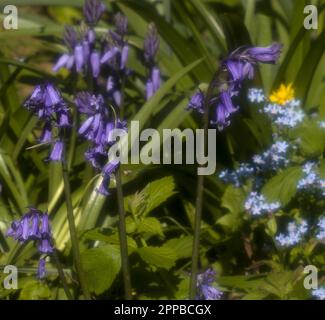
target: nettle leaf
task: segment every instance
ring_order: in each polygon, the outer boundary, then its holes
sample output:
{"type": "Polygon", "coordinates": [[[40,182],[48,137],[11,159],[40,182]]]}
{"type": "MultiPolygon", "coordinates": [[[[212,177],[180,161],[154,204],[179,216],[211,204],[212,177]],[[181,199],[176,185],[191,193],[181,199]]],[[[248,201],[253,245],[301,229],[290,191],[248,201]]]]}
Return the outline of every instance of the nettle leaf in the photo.
{"type": "Polygon", "coordinates": [[[119,245],[106,245],[101,247],[89,249],[86,250],[81,253],[81,257],[83,265],[85,276],[86,282],[90,291],[99,294],[110,288],[113,282],[120,270],[121,266],[121,262],[119,250],[119,245]]]}
{"type": "Polygon", "coordinates": [[[168,199],[173,195],[175,194],[175,184],[173,178],[174,177],[168,176],[170,177],[165,177],[163,178],[150,183],[145,187],[144,191],[147,196],[146,201],[146,208],[143,214],[144,215],[146,215],[156,208],[168,199]]]}
{"type": "Polygon", "coordinates": [[[299,166],[288,168],[280,172],[266,183],[263,188],[262,191],[266,198],[270,202],[274,202],[279,201],[282,205],[286,205],[292,199],[296,192],[298,182],[302,176],[302,172],[300,167],[299,166]]]}
{"type": "Polygon", "coordinates": [[[156,234],[163,237],[164,235],[162,230],[162,226],[159,220],[153,217],[147,217],[143,219],[142,219],[137,228],[137,230],[139,233],[143,233],[156,234]]]}
{"type": "Polygon", "coordinates": [[[178,257],[174,249],[167,247],[157,247],[150,246],[146,247],[138,248],[138,252],[141,258],[147,263],[152,266],[160,268],[169,269],[173,267],[178,257]]]}
{"type": "Polygon", "coordinates": [[[178,259],[191,257],[192,253],[193,237],[191,236],[187,236],[180,238],[176,238],[168,240],[164,245],[164,247],[167,247],[172,249],[176,252],[178,259]]]}
{"type": "MultiPolygon", "coordinates": [[[[114,233],[106,234],[102,233],[100,229],[98,228],[91,230],[87,231],[84,235],[84,238],[88,240],[99,241],[104,242],[108,244],[119,244],[119,237],[118,233],[114,233]]],[[[135,241],[130,237],[127,237],[128,249],[128,253],[130,254],[136,250],[137,249],[137,245],[135,241]]]]}
{"type": "Polygon", "coordinates": [[[127,197],[124,201],[126,205],[127,210],[132,213],[136,216],[145,216],[153,210],[159,206],[168,199],[175,193],[175,185],[173,177],[169,176],[152,182],[148,184],[145,188],[131,197],[127,197]]]}

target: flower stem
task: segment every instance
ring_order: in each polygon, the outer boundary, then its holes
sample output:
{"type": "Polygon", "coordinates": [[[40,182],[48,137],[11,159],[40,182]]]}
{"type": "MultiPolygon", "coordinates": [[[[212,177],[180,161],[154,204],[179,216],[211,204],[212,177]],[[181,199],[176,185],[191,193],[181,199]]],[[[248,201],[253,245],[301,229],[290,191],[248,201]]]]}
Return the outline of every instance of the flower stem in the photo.
{"type": "Polygon", "coordinates": [[[54,259],[58,272],[60,279],[61,280],[64,291],[68,299],[69,300],[73,300],[73,298],[69,290],[65,275],[63,270],[62,265],[59,259],[58,254],[55,248],[53,254],[54,259]]]}
{"type": "Polygon", "coordinates": [[[71,242],[75,265],[78,276],[81,289],[84,295],[85,299],[89,300],[91,299],[90,294],[86,285],[80,257],[80,252],[77,233],[75,223],[73,211],[73,207],[71,197],[71,193],[69,180],[68,175],[68,168],[65,159],[62,162],[62,171],[64,183],[65,197],[66,198],[67,214],[68,221],[70,233],[71,242]]]}
{"type": "MultiPolygon", "coordinates": [[[[189,293],[189,298],[193,300],[196,298],[197,284],[197,276],[199,264],[199,258],[200,236],[201,227],[202,211],[203,204],[204,184],[204,176],[199,174],[197,181],[197,186],[196,209],[194,227],[194,234],[192,250],[192,262],[189,293]]],[[[210,100],[213,91],[218,84],[219,75],[222,69],[218,69],[214,75],[212,80],[209,85],[204,101],[203,129],[204,131],[204,154],[206,154],[207,146],[208,135],[209,121],[209,108],[210,100]]]]}
{"type": "MultiPolygon", "coordinates": [[[[196,205],[196,209],[194,227],[194,234],[192,252],[192,262],[190,283],[190,287],[189,298],[193,300],[196,296],[197,281],[197,277],[199,261],[199,254],[200,238],[201,224],[202,210],[203,204],[204,182],[204,176],[199,174],[197,181],[197,190],[196,205]]],[[[208,121],[207,112],[205,112],[204,119],[204,145],[207,139],[208,125],[208,121]]]]}
{"type": "Polygon", "coordinates": [[[121,176],[121,167],[118,167],[116,174],[116,178],[117,196],[119,216],[119,230],[120,250],[122,270],[124,284],[125,298],[127,300],[132,300],[131,285],[131,280],[129,267],[128,254],[127,237],[126,232],[125,217],[125,213],[123,199],[122,181],[121,176]]]}

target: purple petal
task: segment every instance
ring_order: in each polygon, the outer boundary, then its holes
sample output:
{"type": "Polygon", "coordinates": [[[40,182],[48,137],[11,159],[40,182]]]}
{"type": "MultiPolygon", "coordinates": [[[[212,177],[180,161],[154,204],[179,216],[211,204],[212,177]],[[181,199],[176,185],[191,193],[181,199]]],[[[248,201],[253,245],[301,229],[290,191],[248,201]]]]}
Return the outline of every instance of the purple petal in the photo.
{"type": "Polygon", "coordinates": [[[59,91],[50,83],[48,83],[45,87],[45,106],[48,107],[54,106],[58,104],[62,101],[59,91]]]}
{"type": "Polygon", "coordinates": [[[109,76],[107,82],[106,89],[108,92],[112,90],[115,86],[115,82],[113,77],[111,76],[109,76]]]}
{"type": "Polygon", "coordinates": [[[91,54],[90,61],[92,69],[92,74],[94,78],[97,78],[99,76],[100,72],[100,57],[99,53],[95,51],[91,54]]]}
{"type": "Polygon", "coordinates": [[[123,70],[126,66],[128,58],[129,48],[127,45],[125,45],[122,50],[121,57],[120,69],[123,70]]]}
{"type": "Polygon", "coordinates": [[[39,143],[46,143],[51,142],[52,138],[52,129],[51,124],[50,122],[46,122],[44,127],[43,130],[41,137],[39,141],[41,142],[39,143]]]}
{"type": "Polygon", "coordinates": [[[53,161],[62,161],[63,153],[63,142],[61,140],[57,140],[54,145],[51,153],[49,157],[50,160],[53,161]]]}
{"type": "Polygon", "coordinates": [[[37,278],[40,280],[45,278],[47,274],[45,266],[46,264],[46,262],[44,258],[40,259],[39,261],[37,274],[37,278]]]}
{"type": "Polygon", "coordinates": [[[49,239],[45,238],[39,241],[38,250],[41,253],[45,254],[49,254],[53,253],[54,250],[51,244],[49,239]]]}
{"type": "Polygon", "coordinates": [[[148,100],[153,96],[154,92],[154,88],[153,84],[151,80],[148,80],[146,84],[146,100],[148,100]]]}
{"type": "Polygon", "coordinates": [[[157,67],[153,68],[152,73],[152,77],[153,89],[155,93],[160,87],[160,71],[157,67]]]}
{"type": "Polygon", "coordinates": [[[122,99],[121,92],[119,90],[115,90],[113,94],[113,97],[115,102],[117,106],[120,106],[122,101],[122,99]]]}
{"type": "Polygon", "coordinates": [[[85,62],[84,58],[84,54],[83,47],[81,45],[77,45],[74,50],[74,55],[76,66],[76,70],[77,72],[81,72],[82,69],[85,62]]]}
{"type": "Polygon", "coordinates": [[[67,62],[68,62],[70,57],[69,54],[66,53],[62,55],[61,56],[58,60],[57,62],[52,69],[54,73],[55,72],[56,72],[63,67],[66,66],[67,62]]]}
{"type": "Polygon", "coordinates": [[[116,47],[113,47],[113,48],[106,52],[102,57],[100,61],[102,63],[104,63],[108,61],[114,57],[119,51],[120,50],[116,47]]]}
{"type": "Polygon", "coordinates": [[[40,232],[43,237],[50,237],[51,235],[49,220],[48,214],[46,213],[42,215],[42,220],[41,225],[40,232]]]}

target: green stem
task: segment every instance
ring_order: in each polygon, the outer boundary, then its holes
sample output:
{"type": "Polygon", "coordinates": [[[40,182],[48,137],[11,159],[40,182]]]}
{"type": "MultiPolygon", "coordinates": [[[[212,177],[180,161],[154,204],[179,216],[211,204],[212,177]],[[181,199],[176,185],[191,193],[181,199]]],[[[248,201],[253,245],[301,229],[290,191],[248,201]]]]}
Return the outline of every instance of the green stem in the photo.
{"type": "Polygon", "coordinates": [[[121,176],[121,167],[118,167],[116,174],[116,178],[117,196],[119,216],[119,232],[120,248],[121,260],[123,279],[124,282],[125,300],[132,300],[130,269],[129,268],[128,254],[127,237],[126,232],[125,217],[125,213],[123,199],[122,181],[121,176]]]}
{"type": "Polygon", "coordinates": [[[71,193],[69,179],[68,174],[69,176],[66,160],[64,159],[62,163],[62,171],[64,183],[65,197],[66,198],[67,214],[68,221],[72,248],[76,270],[78,275],[81,288],[85,298],[89,301],[91,299],[90,294],[86,285],[80,257],[80,252],[77,233],[75,223],[73,211],[73,207],[71,197],[71,193]]]}
{"type": "Polygon", "coordinates": [[[56,249],[54,249],[53,256],[58,272],[63,288],[66,295],[68,299],[69,300],[73,300],[73,298],[69,290],[65,275],[63,270],[62,265],[59,259],[56,249]]]}

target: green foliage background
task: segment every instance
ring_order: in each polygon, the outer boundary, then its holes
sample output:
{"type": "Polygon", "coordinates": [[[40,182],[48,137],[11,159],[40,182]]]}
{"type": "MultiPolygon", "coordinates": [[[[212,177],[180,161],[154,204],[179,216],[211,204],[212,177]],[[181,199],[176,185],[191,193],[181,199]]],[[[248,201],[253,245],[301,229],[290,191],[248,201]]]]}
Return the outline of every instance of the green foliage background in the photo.
{"type": "MultiPolygon", "coordinates": [[[[199,128],[200,119],[184,110],[192,93],[197,87],[206,85],[211,79],[221,57],[240,45],[267,45],[274,41],[281,42],[285,46],[278,66],[263,65],[251,86],[264,88],[267,94],[281,83],[292,82],[306,112],[317,110],[321,119],[325,118],[325,60],[324,1],[281,0],[189,0],[131,1],[105,1],[108,10],[98,27],[98,32],[104,33],[111,25],[113,13],[121,10],[129,19],[129,40],[133,48],[128,66],[136,71],[136,78],[127,84],[127,121],[138,119],[142,128],[199,128]],[[162,41],[158,57],[165,84],[150,101],[145,103],[142,92],[145,74],[136,54],[141,47],[150,21],[155,22],[162,41]],[[305,30],[303,26],[303,7],[311,2],[319,8],[319,30],[305,30]]],[[[66,99],[71,99],[72,82],[64,71],[55,76],[51,71],[52,62],[64,49],[61,40],[64,24],[72,24],[81,19],[82,0],[6,0],[1,2],[0,8],[6,4],[16,5],[19,10],[19,29],[15,31],[0,30],[0,180],[2,187],[0,198],[0,265],[14,264],[20,268],[19,291],[4,290],[0,282],[0,299],[65,299],[54,265],[50,261],[48,282],[40,283],[34,278],[38,260],[33,244],[22,246],[5,237],[5,232],[12,220],[25,212],[28,205],[50,211],[55,241],[67,274],[71,274],[72,263],[61,172],[58,163],[45,164],[43,160],[47,154],[46,148],[25,149],[35,145],[36,119],[21,106],[34,85],[50,78],[67,92],[66,99]]],[[[134,294],[138,299],[187,299],[194,216],[196,169],[190,166],[139,166],[123,166],[123,177],[131,269],[134,294]]],[[[308,299],[310,294],[302,286],[303,266],[315,258],[324,272],[324,250],[314,254],[314,247],[304,248],[303,258],[294,259],[292,251],[289,257],[273,248],[270,239],[277,230],[273,220],[257,222],[249,218],[242,205],[245,194],[240,190],[224,186],[215,175],[206,178],[201,245],[201,269],[212,265],[218,272],[217,284],[227,299],[308,299]]],[[[74,213],[77,221],[87,282],[94,297],[106,299],[120,299],[123,295],[120,268],[119,246],[116,226],[117,210],[115,191],[107,198],[94,192],[99,182],[82,156],[87,145],[79,139],[74,130],[69,149],[70,176],[73,194],[74,213]]],[[[263,116],[249,108],[249,104],[243,94],[239,113],[235,118],[231,127],[218,135],[217,172],[266,148],[271,140],[271,125],[263,116]]],[[[325,140],[318,137],[307,142],[308,147],[324,149],[325,140]]],[[[83,88],[86,84],[79,82],[77,88],[83,88]]],[[[0,281],[4,276],[0,271],[0,281]]]]}

